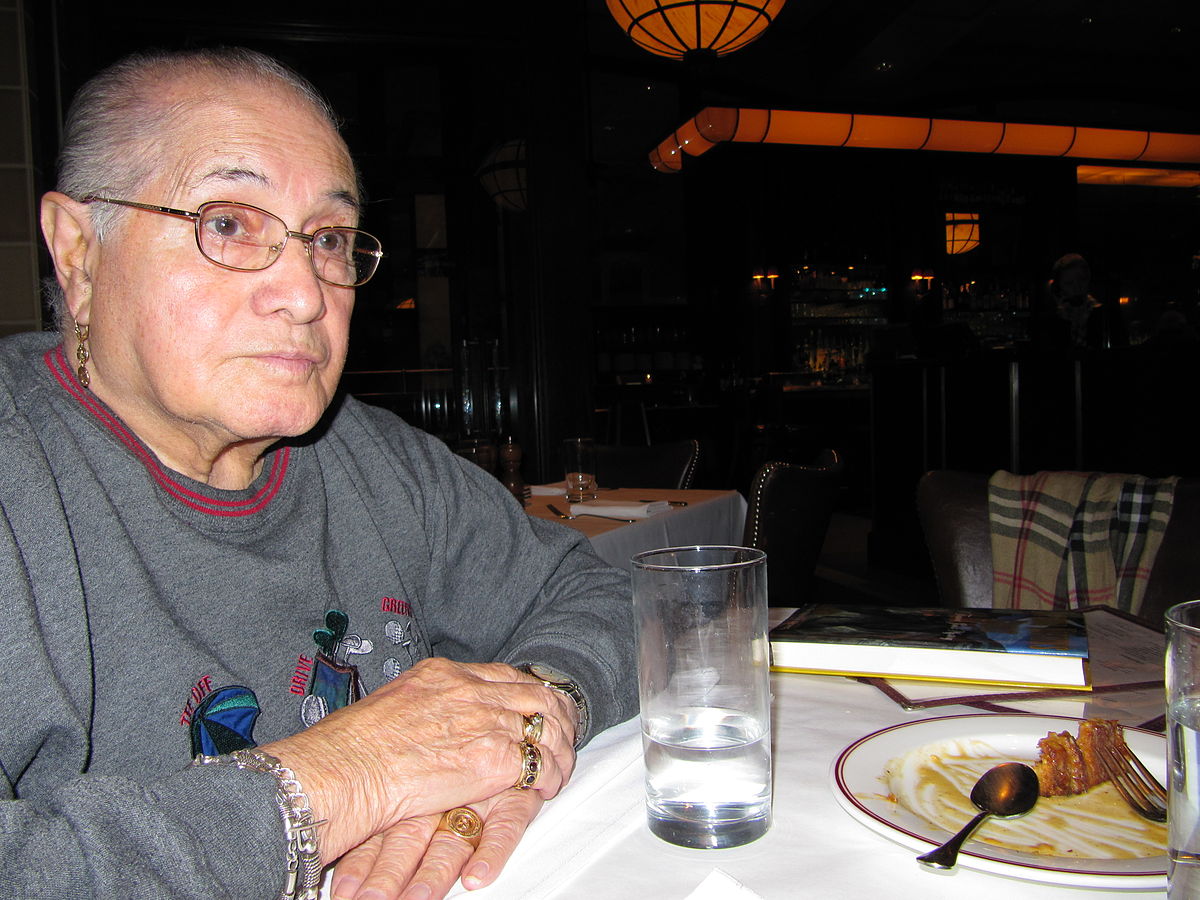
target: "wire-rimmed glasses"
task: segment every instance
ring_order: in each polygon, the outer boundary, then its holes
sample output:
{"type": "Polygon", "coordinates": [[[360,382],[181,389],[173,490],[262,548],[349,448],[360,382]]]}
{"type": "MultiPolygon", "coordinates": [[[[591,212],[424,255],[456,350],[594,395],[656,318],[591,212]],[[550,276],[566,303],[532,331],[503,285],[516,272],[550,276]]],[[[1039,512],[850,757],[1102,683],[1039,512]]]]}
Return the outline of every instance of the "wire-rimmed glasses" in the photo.
{"type": "Polygon", "coordinates": [[[322,227],[310,234],[290,230],[282,219],[263,209],[234,201],[211,201],[201,205],[194,212],[132,201],[89,195],[81,203],[104,202],[191,220],[194,224],[197,247],[204,257],[218,266],[237,271],[256,271],[268,268],[281,256],[289,238],[297,238],[305,244],[309,260],[316,277],[327,284],[340,287],[355,287],[366,283],[376,271],[382,252],[381,242],[368,232],[344,226],[322,227]]]}

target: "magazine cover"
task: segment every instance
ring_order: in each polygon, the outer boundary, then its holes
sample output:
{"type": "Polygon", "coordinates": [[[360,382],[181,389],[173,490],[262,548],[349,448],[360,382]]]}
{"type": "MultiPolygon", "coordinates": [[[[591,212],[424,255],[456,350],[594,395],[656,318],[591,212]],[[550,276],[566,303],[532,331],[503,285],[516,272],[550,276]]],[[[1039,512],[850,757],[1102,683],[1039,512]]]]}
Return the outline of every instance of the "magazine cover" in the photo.
{"type": "Polygon", "coordinates": [[[1087,635],[1083,614],[1073,611],[1051,611],[883,607],[843,607],[815,604],[800,609],[771,632],[771,640],[927,648],[1068,655],[1087,657],[1087,635]]]}

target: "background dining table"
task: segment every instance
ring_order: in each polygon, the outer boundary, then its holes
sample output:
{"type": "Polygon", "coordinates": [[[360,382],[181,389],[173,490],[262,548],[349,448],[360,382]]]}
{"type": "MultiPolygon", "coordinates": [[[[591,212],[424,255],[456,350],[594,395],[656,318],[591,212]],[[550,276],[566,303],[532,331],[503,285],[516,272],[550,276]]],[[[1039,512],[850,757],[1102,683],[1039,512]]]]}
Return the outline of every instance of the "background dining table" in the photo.
{"type": "MultiPolygon", "coordinates": [[[[580,752],[575,776],[563,792],[544,806],[495,885],[468,894],[475,900],[547,900],[555,898],[686,900],[718,868],[755,893],[746,895],[727,885],[714,893],[697,893],[695,898],[858,898],[976,900],[1070,900],[1083,897],[1162,898],[1166,891],[1154,885],[1115,893],[1090,887],[1071,887],[1003,876],[961,866],[947,874],[926,870],[915,861],[916,852],[870,829],[839,805],[832,772],[840,753],[860,738],[901,723],[939,717],[980,713],[979,709],[957,705],[907,712],[874,686],[848,677],[773,673],[774,789],[773,826],[764,837],[743,847],[725,850],[690,850],[671,845],[650,834],[645,819],[640,727],[636,718],[607,730],[580,752]]],[[[1097,698],[1084,695],[1019,704],[1020,711],[1051,715],[1087,716],[1097,698]]],[[[788,610],[773,609],[773,622],[782,618],[788,610]]],[[[458,885],[449,896],[468,896],[458,885]]]]}
{"type": "Polygon", "coordinates": [[[747,507],[746,501],[738,491],[730,490],[620,488],[600,491],[600,500],[627,503],[664,500],[687,504],[671,506],[667,511],[629,523],[600,518],[584,517],[566,520],[549,509],[550,504],[567,513],[570,505],[561,494],[533,494],[526,506],[527,513],[535,517],[558,522],[586,534],[598,555],[613,566],[631,570],[631,556],[640,551],[678,546],[740,544],[747,507]]]}

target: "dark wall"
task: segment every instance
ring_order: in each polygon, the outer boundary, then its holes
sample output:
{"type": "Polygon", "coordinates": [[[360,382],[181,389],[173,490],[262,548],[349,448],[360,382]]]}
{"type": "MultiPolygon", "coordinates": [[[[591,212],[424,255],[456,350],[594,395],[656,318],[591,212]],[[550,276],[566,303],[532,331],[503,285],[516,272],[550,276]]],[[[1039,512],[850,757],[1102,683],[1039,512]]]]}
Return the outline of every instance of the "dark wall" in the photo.
{"type": "MultiPolygon", "coordinates": [[[[343,132],[362,172],[368,203],[363,226],[382,238],[386,256],[378,276],[358,291],[348,370],[375,371],[457,366],[463,340],[497,341],[507,407],[501,427],[526,445],[526,477],[541,477],[544,449],[559,431],[585,431],[590,410],[590,367],[576,365],[580,334],[590,341],[588,264],[591,192],[587,177],[587,87],[579,39],[533,48],[541,36],[525,17],[550,12],[564,35],[583,28],[583,3],[532,3],[520,17],[493,6],[453,0],[433,4],[348,7],[331,14],[327,4],[290,3],[286,10],[248,6],[235,17],[215,18],[209,10],[147,1],[100,5],[74,0],[30,4],[31,58],[39,105],[40,192],[51,187],[62,111],[79,85],[106,64],[134,50],[235,44],[265,51],[297,69],[327,95],[344,120],[343,132]],[[492,146],[516,136],[528,139],[531,201],[529,213],[504,213],[486,196],[476,174],[492,146]],[[450,337],[436,353],[420,337],[420,311],[411,305],[422,275],[448,280],[450,337]],[[440,246],[424,246],[418,238],[417,196],[444,196],[447,224],[440,246]]],[[[383,391],[402,395],[383,402],[405,413],[430,398],[421,394],[432,375],[409,375],[406,388],[392,374],[383,391]]],[[[453,411],[431,428],[453,441],[462,428],[453,411]]],[[[456,405],[457,382],[446,397],[456,405]]]]}
{"type": "MultiPolygon", "coordinates": [[[[934,267],[948,280],[994,279],[1035,294],[1057,255],[1076,250],[1092,258],[1099,286],[1136,299],[1127,313],[1154,324],[1172,304],[1188,322],[1196,311],[1194,193],[1143,189],[1077,189],[1072,161],[740,145],[718,146],[671,177],[651,171],[645,154],[689,113],[701,91],[683,68],[628,46],[597,0],[534,0],[515,17],[509,7],[460,1],[330,9],[327,4],[290,3],[285,9],[249,7],[218,21],[209,11],[140,0],[103,6],[76,0],[29,3],[41,187],[50,187],[60,111],[78,84],[106,62],[139,47],[242,43],[276,55],[314,80],[346,118],[345,134],[362,167],[369,203],[366,225],[385,241],[386,265],[358,297],[351,366],[364,371],[422,366],[418,311],[403,308],[422,273],[441,272],[449,282],[451,340],[444,362],[452,367],[461,340],[498,340],[508,406],[506,428],[526,447],[526,479],[556,478],[558,438],[570,433],[602,433],[613,421],[600,367],[602,343],[642,323],[669,335],[671,351],[691,367],[668,385],[674,411],[659,416],[669,429],[730,435],[744,423],[729,420],[747,408],[728,388],[791,364],[788,298],[752,296],[746,289],[754,268],[799,263],[871,264],[892,291],[887,316],[903,326],[917,313],[904,298],[912,269],[934,267]],[[528,139],[530,203],[525,213],[501,212],[480,189],[475,172],[492,145],[518,135],[528,139]],[[948,261],[943,254],[941,214],[963,206],[982,214],[983,244],[971,256],[948,261]],[[446,249],[419,246],[413,198],[425,192],[446,197],[446,249]]],[[[820,79],[758,91],[746,78],[773,53],[789,64],[787,21],[781,29],[707,74],[726,93],[776,100],[790,86],[820,91],[820,79]]],[[[883,102],[865,88],[825,99],[845,111],[883,102]]],[[[907,98],[914,112],[937,113],[938,96],[907,98]]],[[[726,459],[708,483],[728,487],[736,466],[726,459]]],[[[789,14],[805,41],[804,13],[797,3],[789,14]]],[[[860,33],[844,21],[828,40],[860,33]]],[[[971,116],[998,116],[982,100],[971,116]]]]}

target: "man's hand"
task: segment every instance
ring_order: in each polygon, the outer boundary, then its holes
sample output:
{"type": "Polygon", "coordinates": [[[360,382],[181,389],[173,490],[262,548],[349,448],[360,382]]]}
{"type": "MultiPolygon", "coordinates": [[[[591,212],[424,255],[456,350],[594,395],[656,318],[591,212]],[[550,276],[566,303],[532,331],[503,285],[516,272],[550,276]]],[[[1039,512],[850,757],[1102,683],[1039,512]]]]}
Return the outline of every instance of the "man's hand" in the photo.
{"type": "Polygon", "coordinates": [[[377,834],[382,835],[398,823],[494,797],[514,785],[521,774],[524,716],[539,712],[545,717],[540,742],[541,770],[532,792],[552,798],[569,778],[574,766],[573,738],[577,713],[570,699],[504,664],[461,664],[442,659],[426,659],[353,704],[331,714],[304,731],[261,748],[292,769],[309,798],[315,819],[325,821],[320,830],[321,857],[327,864],[377,834]]]}
{"type": "Polygon", "coordinates": [[[475,849],[464,839],[450,832],[435,830],[441,815],[433,814],[402,821],[350,851],[337,863],[332,883],[332,900],[353,900],[361,894],[380,900],[402,897],[406,900],[436,900],[443,897],[461,876],[464,888],[471,890],[493,883],[544,801],[538,792],[509,789],[497,796],[471,805],[484,821],[479,847],[475,849]]]}

